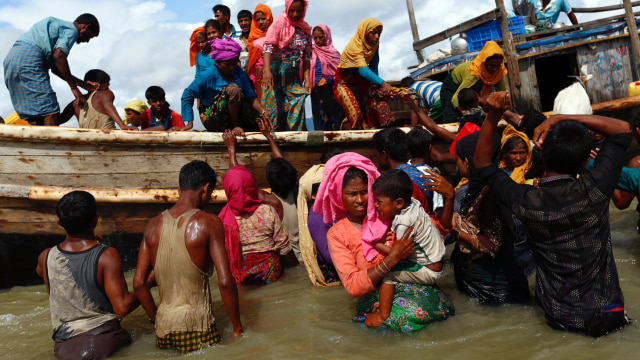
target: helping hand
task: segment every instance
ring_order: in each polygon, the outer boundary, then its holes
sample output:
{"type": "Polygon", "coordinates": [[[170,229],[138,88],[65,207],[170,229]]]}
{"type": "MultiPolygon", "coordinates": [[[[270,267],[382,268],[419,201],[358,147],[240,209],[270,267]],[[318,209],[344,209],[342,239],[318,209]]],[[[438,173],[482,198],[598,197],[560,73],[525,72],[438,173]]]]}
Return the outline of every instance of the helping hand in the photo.
{"type": "MultiPolygon", "coordinates": [[[[256,121],[258,125],[260,131],[262,135],[264,135],[267,139],[271,136],[272,126],[271,122],[267,119],[262,118],[264,119],[257,119],[256,121]]],[[[265,114],[266,116],[266,111],[265,114]]]]}
{"type": "Polygon", "coordinates": [[[428,174],[427,175],[423,175],[420,177],[432,180],[432,181],[423,185],[423,188],[428,191],[434,191],[440,194],[445,198],[453,198],[455,194],[455,190],[453,186],[441,175],[433,171],[425,169],[428,174]]]}
{"type": "Polygon", "coordinates": [[[411,237],[414,227],[412,226],[404,232],[403,236],[399,239],[394,242],[388,255],[387,258],[394,259],[400,261],[405,259],[415,251],[415,241],[413,237],[411,237]]]}
{"type": "Polygon", "coordinates": [[[509,110],[511,106],[510,103],[510,99],[509,94],[505,91],[501,91],[503,92],[499,92],[491,93],[488,98],[486,102],[490,113],[497,113],[501,115],[507,110],[509,110]]]}
{"type": "Polygon", "coordinates": [[[230,129],[225,129],[222,136],[225,144],[229,149],[235,149],[237,143],[236,134],[230,129]]]}

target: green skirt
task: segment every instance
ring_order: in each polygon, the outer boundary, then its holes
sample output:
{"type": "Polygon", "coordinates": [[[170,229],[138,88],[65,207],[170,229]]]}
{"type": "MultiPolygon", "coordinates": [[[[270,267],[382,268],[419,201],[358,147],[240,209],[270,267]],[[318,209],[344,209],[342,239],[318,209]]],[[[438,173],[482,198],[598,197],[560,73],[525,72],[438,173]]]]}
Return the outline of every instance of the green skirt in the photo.
{"type": "MultiPolygon", "coordinates": [[[[454,306],[441,290],[433,286],[414,284],[397,283],[395,286],[395,292],[390,317],[383,323],[383,327],[389,328],[397,332],[406,334],[423,329],[431,322],[444,320],[455,314],[454,306]]],[[[360,297],[357,302],[356,307],[357,314],[353,321],[364,322],[364,314],[376,311],[379,306],[379,297],[378,290],[360,297]]]]}

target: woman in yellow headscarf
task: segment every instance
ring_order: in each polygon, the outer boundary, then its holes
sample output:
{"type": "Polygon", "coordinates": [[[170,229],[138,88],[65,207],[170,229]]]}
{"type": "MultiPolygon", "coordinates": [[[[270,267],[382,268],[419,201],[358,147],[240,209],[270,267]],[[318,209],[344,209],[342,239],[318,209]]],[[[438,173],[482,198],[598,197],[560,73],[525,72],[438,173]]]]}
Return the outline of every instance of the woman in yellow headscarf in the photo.
{"type": "Polygon", "coordinates": [[[379,39],[383,29],[382,23],[374,18],[366,18],[359,23],[356,33],[345,48],[342,53],[335,77],[333,90],[336,100],[342,107],[349,121],[343,123],[342,130],[376,128],[381,123],[375,100],[370,96],[370,87],[375,86],[381,96],[387,95],[390,89],[390,85],[378,76],[379,50],[379,39]]]}
{"type": "Polygon", "coordinates": [[[452,72],[448,74],[443,83],[440,94],[441,102],[444,108],[443,119],[443,123],[448,123],[457,122],[461,113],[458,107],[458,94],[462,89],[471,88],[475,90],[482,96],[488,96],[495,87],[495,91],[504,91],[506,88],[504,78],[507,74],[507,70],[504,64],[504,54],[501,48],[493,41],[487,41],[484,47],[473,61],[464,63],[457,66],[452,72]]]}
{"type": "Polygon", "coordinates": [[[501,159],[499,168],[507,172],[514,181],[520,184],[525,184],[525,174],[531,167],[531,145],[528,136],[523,132],[518,131],[511,125],[507,125],[502,134],[501,143],[501,159]]]}

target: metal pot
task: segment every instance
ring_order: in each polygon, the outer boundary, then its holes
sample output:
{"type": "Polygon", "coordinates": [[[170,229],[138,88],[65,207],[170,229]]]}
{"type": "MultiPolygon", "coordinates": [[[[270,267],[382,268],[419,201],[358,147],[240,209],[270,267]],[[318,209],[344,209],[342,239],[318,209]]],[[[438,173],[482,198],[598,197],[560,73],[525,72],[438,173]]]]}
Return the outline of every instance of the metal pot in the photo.
{"type": "Polygon", "coordinates": [[[468,45],[467,41],[463,38],[462,37],[458,37],[451,42],[451,49],[452,55],[460,55],[468,52],[468,45]]]}

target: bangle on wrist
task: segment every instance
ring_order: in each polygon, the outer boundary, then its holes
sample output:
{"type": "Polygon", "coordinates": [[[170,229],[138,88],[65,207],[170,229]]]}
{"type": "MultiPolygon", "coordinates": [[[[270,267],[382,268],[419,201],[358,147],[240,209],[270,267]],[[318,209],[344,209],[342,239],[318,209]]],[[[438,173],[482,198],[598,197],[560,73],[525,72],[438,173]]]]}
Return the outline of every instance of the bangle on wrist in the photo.
{"type": "Polygon", "coordinates": [[[374,269],[379,276],[383,278],[384,278],[385,274],[380,268],[379,270],[379,264],[377,264],[374,268],[374,269]]]}
{"type": "Polygon", "coordinates": [[[384,260],[382,260],[379,264],[380,266],[380,264],[384,265],[384,267],[386,271],[386,273],[390,272],[390,269],[384,260]]]}

